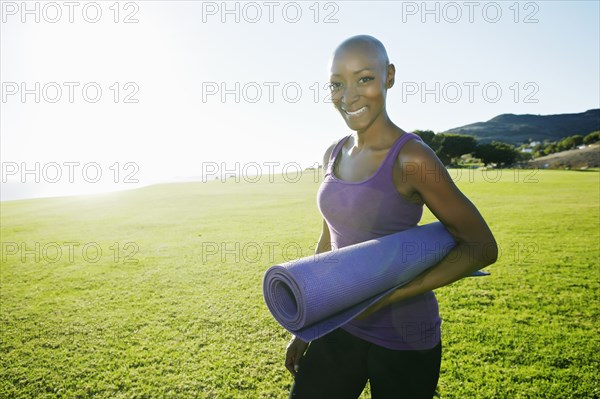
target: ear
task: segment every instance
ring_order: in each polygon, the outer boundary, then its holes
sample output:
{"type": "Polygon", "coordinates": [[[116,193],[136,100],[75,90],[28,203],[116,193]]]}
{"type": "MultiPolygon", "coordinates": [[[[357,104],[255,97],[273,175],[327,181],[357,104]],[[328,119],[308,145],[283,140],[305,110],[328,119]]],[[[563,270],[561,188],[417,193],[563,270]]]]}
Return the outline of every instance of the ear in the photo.
{"type": "Polygon", "coordinates": [[[386,88],[390,88],[393,87],[395,79],[395,68],[394,64],[389,64],[387,68],[386,84],[386,88]]]}

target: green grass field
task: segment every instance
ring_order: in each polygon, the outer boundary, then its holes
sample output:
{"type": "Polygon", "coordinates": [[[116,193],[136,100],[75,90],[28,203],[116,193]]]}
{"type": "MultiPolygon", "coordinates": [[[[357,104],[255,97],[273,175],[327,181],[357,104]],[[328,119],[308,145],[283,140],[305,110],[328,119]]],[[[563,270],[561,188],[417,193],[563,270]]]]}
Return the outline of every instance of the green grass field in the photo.
{"type": "MultiPolygon", "coordinates": [[[[237,181],[159,185],[106,195],[15,201],[1,204],[0,398],[286,398],[292,379],[282,364],[289,334],[274,321],[263,302],[261,283],[264,271],[275,263],[313,254],[322,221],[315,202],[319,181],[308,171],[296,182],[264,177],[260,182],[237,181]]],[[[485,171],[452,170],[453,179],[486,218],[501,248],[498,262],[488,267],[490,277],[465,279],[436,290],[443,322],[443,359],[439,386],[440,398],[600,398],[599,286],[600,282],[600,171],[519,170],[485,171]]],[[[436,220],[426,208],[421,224],[436,220]]]]}

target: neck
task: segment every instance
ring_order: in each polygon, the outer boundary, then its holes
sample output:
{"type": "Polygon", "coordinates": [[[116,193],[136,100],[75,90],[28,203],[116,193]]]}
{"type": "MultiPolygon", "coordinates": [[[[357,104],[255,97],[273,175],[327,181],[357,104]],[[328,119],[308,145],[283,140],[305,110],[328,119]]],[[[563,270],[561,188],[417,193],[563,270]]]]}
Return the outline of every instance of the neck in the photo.
{"type": "Polygon", "coordinates": [[[364,148],[375,149],[388,147],[394,141],[404,132],[394,124],[390,119],[385,110],[374,120],[372,124],[362,130],[356,131],[355,147],[359,150],[364,148]]]}

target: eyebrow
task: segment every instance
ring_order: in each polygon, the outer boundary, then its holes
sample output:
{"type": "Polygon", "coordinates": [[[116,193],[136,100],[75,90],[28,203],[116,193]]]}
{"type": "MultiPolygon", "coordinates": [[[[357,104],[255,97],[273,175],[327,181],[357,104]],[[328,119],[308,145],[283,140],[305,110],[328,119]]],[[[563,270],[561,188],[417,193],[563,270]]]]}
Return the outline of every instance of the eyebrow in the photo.
{"type": "MultiPolygon", "coordinates": [[[[362,72],[365,71],[372,71],[372,69],[370,68],[364,68],[360,70],[358,70],[353,72],[353,74],[357,74],[362,72]]],[[[334,76],[341,76],[338,74],[332,74],[331,76],[333,77],[334,76]]]]}

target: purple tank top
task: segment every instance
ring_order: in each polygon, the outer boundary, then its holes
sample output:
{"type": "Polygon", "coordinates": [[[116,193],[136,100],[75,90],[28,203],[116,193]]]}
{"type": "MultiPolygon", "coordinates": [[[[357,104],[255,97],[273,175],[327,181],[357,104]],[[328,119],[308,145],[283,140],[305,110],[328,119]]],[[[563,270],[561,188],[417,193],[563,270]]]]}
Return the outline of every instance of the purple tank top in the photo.
{"type": "MultiPolygon", "coordinates": [[[[333,149],[325,173],[324,179],[317,193],[317,205],[330,230],[332,250],[415,227],[423,215],[423,206],[411,202],[402,197],[395,187],[392,176],[393,166],[402,147],[409,139],[422,140],[417,134],[405,133],[395,141],[382,163],[374,174],[365,180],[357,182],[349,182],[338,179],[333,172],[337,156],[350,135],[343,138],[333,149]]],[[[438,303],[432,290],[418,296],[388,306],[372,314],[364,320],[352,320],[341,328],[362,339],[390,349],[403,350],[419,350],[432,348],[439,342],[441,321],[438,309],[438,303]]]]}

